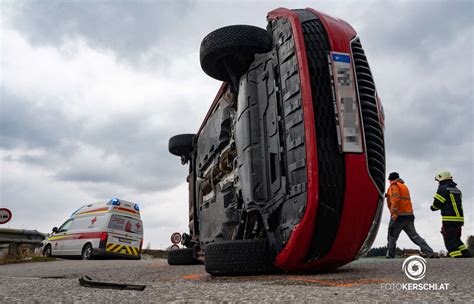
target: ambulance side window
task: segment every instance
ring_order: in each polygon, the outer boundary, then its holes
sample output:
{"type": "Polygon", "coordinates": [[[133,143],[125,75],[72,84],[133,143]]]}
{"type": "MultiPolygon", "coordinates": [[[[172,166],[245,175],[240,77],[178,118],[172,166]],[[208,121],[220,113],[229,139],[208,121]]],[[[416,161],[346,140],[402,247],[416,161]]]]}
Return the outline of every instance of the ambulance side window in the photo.
{"type": "Polygon", "coordinates": [[[58,230],[58,232],[64,232],[68,231],[73,221],[73,219],[70,219],[67,221],[62,225],[61,226],[58,230]]]}

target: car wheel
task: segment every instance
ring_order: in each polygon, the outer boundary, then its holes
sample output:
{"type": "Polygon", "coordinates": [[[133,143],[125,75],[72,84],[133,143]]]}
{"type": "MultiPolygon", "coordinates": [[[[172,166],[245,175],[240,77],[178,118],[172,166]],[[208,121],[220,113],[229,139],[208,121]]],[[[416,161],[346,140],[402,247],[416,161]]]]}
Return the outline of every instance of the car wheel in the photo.
{"type": "Polygon", "coordinates": [[[168,264],[171,265],[192,265],[199,264],[198,260],[194,258],[193,253],[193,248],[184,248],[180,249],[170,250],[168,253],[168,264]]]}
{"type": "Polygon", "coordinates": [[[169,140],[169,152],[177,156],[184,156],[190,154],[193,150],[193,140],[195,136],[195,134],[182,134],[171,137],[169,140]]]}
{"type": "Polygon", "coordinates": [[[83,249],[82,252],[82,260],[91,260],[93,258],[92,249],[92,245],[90,244],[86,244],[83,249]]]}
{"type": "Polygon", "coordinates": [[[44,249],[43,252],[43,256],[47,257],[51,257],[52,255],[52,250],[51,245],[48,244],[44,249]]]}
{"type": "Polygon", "coordinates": [[[233,76],[228,73],[230,72],[239,78],[246,72],[254,58],[255,54],[268,52],[272,50],[272,37],[265,29],[247,25],[235,25],[221,28],[214,31],[209,34],[203,39],[200,49],[200,60],[203,71],[211,77],[223,81],[231,81],[233,76]]]}
{"type": "Polygon", "coordinates": [[[227,241],[210,244],[207,245],[205,251],[205,268],[207,272],[213,275],[237,275],[260,274],[275,272],[275,267],[273,266],[267,239],[262,239],[260,240],[241,240],[227,241]]]}

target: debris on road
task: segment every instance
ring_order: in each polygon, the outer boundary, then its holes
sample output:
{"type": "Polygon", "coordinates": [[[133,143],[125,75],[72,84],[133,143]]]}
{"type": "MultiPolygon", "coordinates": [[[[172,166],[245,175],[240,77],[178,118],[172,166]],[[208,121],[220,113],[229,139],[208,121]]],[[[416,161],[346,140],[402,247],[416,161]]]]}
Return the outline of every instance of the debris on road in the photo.
{"type": "Polygon", "coordinates": [[[145,289],[146,285],[129,284],[125,283],[110,282],[98,281],[86,275],[82,277],[79,280],[80,285],[86,287],[99,288],[110,289],[131,290],[135,290],[142,291],[145,289]]]}

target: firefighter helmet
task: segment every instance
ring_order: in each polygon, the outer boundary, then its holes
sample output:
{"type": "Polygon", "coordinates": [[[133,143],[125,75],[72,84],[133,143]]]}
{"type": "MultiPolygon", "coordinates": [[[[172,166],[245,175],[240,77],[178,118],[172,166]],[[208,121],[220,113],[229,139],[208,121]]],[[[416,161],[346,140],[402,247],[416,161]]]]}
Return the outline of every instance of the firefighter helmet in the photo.
{"type": "Polygon", "coordinates": [[[453,179],[453,178],[450,172],[448,171],[441,171],[435,176],[435,180],[439,182],[442,181],[446,180],[453,179]]]}

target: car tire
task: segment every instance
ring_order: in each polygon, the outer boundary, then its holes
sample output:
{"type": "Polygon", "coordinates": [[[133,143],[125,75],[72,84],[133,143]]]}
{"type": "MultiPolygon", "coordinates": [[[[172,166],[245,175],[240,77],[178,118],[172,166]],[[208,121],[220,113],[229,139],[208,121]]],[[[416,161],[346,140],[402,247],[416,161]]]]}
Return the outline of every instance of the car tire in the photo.
{"type": "Polygon", "coordinates": [[[87,244],[83,247],[82,251],[82,255],[81,256],[82,260],[91,260],[93,257],[92,246],[91,244],[87,244]]]}
{"type": "Polygon", "coordinates": [[[43,251],[43,256],[47,257],[51,257],[52,255],[52,248],[50,244],[46,245],[46,246],[43,251]]]}
{"type": "Polygon", "coordinates": [[[195,136],[195,134],[181,134],[171,137],[169,140],[169,152],[174,155],[179,156],[184,156],[190,154],[193,150],[193,140],[195,136]]]}
{"type": "Polygon", "coordinates": [[[232,77],[229,73],[229,67],[234,76],[239,78],[246,72],[254,58],[255,54],[268,52],[272,50],[272,37],[265,29],[247,25],[235,25],[221,28],[214,31],[209,34],[203,39],[200,49],[200,60],[201,66],[204,72],[211,77],[223,81],[231,81],[232,77]]]}
{"type": "Polygon", "coordinates": [[[205,268],[207,272],[213,275],[243,275],[273,273],[276,268],[273,266],[267,239],[260,240],[243,240],[225,241],[216,243],[208,244],[205,250],[205,268]]]}
{"type": "Polygon", "coordinates": [[[180,249],[170,250],[168,253],[168,264],[171,265],[192,265],[199,264],[198,260],[194,258],[193,252],[193,248],[184,248],[180,249]]]}

